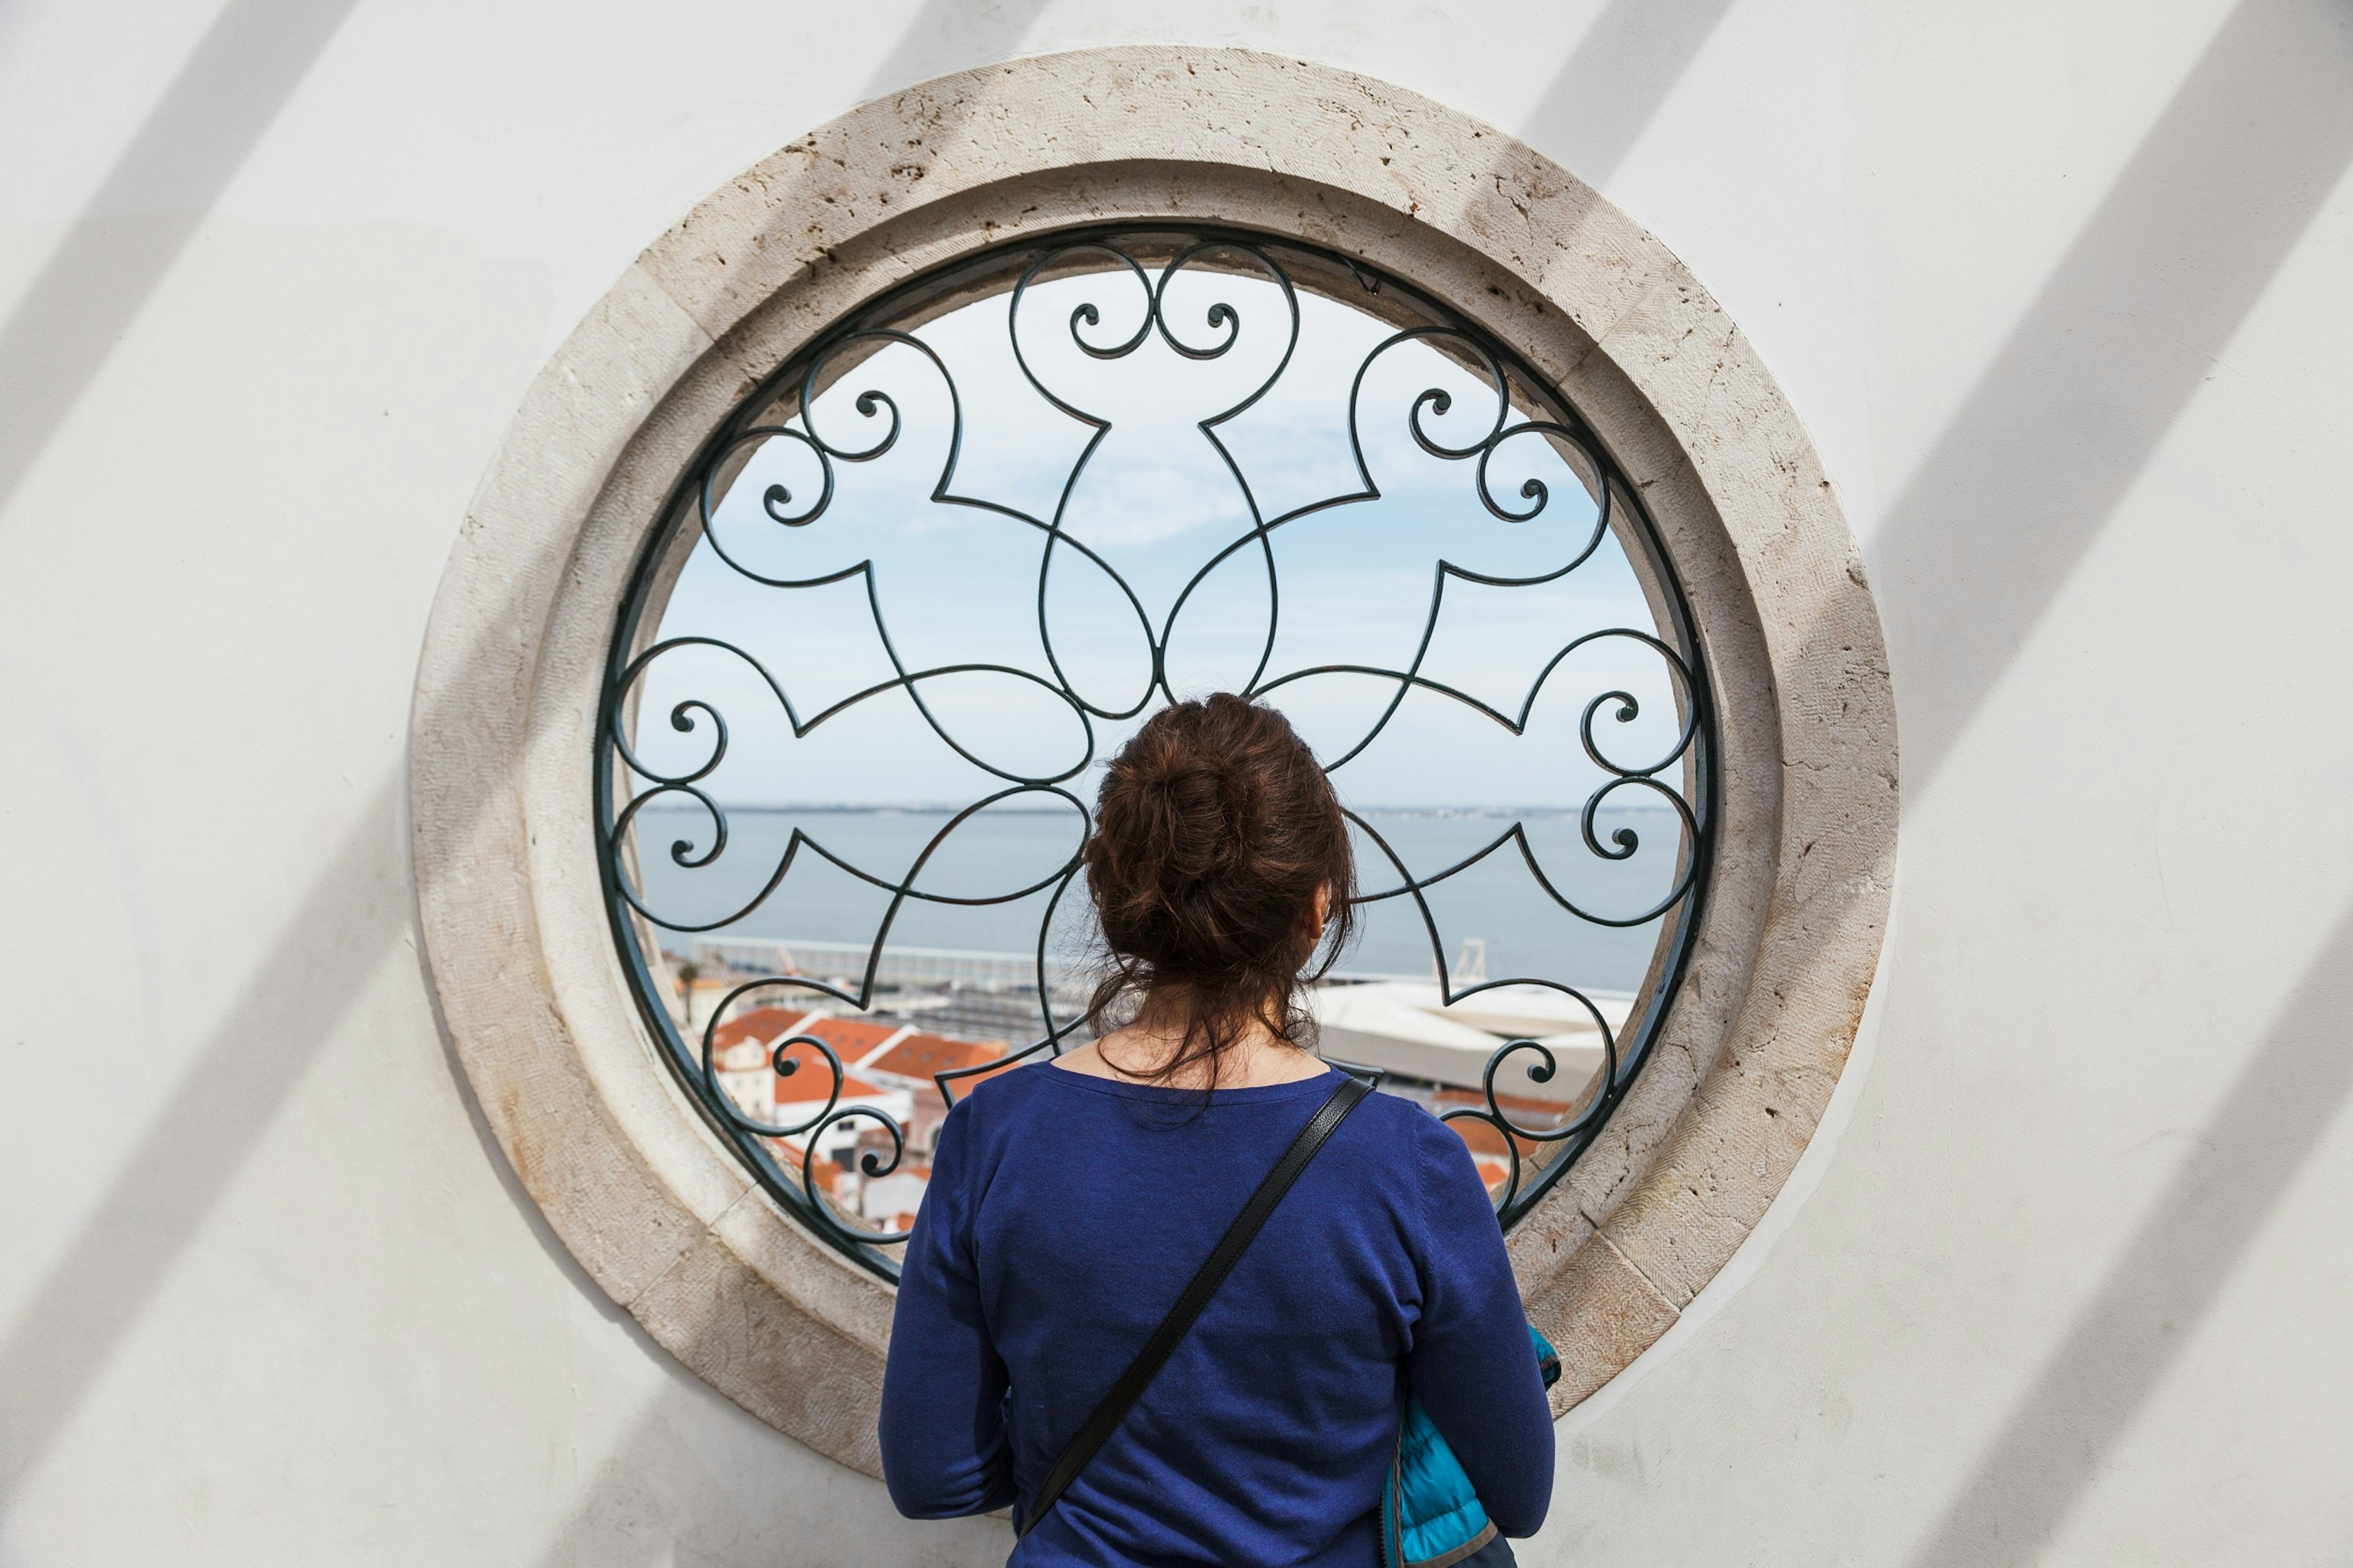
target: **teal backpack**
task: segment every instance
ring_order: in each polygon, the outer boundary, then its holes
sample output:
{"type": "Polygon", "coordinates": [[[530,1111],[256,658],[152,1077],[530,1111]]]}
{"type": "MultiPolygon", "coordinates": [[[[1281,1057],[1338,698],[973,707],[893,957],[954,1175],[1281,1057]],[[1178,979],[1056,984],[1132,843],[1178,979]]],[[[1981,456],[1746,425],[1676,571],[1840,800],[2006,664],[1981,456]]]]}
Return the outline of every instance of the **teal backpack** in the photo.
{"type": "MultiPolygon", "coordinates": [[[[1418,1398],[1409,1395],[1381,1509],[1380,1529],[1384,1568],[1504,1568],[1516,1562],[1508,1544],[1490,1521],[1457,1457],[1430,1421],[1418,1398]]],[[[1536,1351],[1545,1385],[1548,1388],[1559,1378],[1558,1352],[1532,1325],[1528,1331],[1536,1351]]]]}

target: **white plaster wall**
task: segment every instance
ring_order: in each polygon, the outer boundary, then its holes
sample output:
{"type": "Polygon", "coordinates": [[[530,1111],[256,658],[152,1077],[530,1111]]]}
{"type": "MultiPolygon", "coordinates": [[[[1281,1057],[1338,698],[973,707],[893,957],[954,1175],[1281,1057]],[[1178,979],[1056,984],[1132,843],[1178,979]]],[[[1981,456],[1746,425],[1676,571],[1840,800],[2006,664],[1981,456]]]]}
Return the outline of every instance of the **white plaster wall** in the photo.
{"type": "Polygon", "coordinates": [[[1889,634],[1905,760],[1897,917],[1864,1035],[1827,1125],[1767,1221],[1665,1341],[1563,1424],[1556,1518],[1529,1563],[2335,1563],[2353,1555],[2353,976],[2352,530],[2338,483],[2353,417],[2352,14],[2337,0],[1932,6],[1796,0],[1151,5],[871,0],[855,7],[23,0],[0,13],[0,1563],[849,1564],[994,1561],[1002,1527],[897,1522],[876,1486],[775,1436],[685,1375],[570,1266],[495,1154],[442,1048],[413,948],[400,741],[427,606],[469,496],[530,376],[642,246],[730,174],[868,95],[1007,55],[1134,39],[1248,44],[1369,71],[1488,118],[1564,163],[1662,236],[1751,334],[1811,430],[1860,531],[1889,634]]]}

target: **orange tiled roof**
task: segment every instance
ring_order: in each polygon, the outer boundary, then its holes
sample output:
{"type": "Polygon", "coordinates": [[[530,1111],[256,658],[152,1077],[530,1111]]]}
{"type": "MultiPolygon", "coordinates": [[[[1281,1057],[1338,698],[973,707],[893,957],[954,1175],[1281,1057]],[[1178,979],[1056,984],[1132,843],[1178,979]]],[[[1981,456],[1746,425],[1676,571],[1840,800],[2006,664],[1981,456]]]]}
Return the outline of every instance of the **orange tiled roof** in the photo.
{"type": "MultiPolygon", "coordinates": [[[[829,1016],[808,1018],[807,1009],[765,1005],[727,1021],[712,1033],[713,1054],[748,1042],[769,1046],[789,1035],[806,1035],[826,1041],[847,1064],[856,1062],[906,1028],[904,1025],[829,1016]]],[[[820,1060],[819,1054],[810,1049],[807,1054],[820,1060]]]]}
{"type": "MultiPolygon", "coordinates": [[[[1497,1103],[1506,1115],[1522,1126],[1545,1129],[1555,1123],[1571,1107],[1561,1103],[1499,1094],[1497,1103]]],[[[1490,1121],[1472,1117],[1459,1117],[1447,1123],[1463,1141],[1475,1156],[1504,1156],[1507,1152],[1504,1133],[1490,1121]]],[[[1472,1090],[1439,1090],[1433,1097],[1433,1112],[1462,1106],[1485,1106],[1484,1097],[1472,1090]]],[[[1524,1156],[1535,1147],[1528,1140],[1519,1140],[1524,1156]]]]}
{"type": "MultiPolygon", "coordinates": [[[[1524,1125],[1536,1125],[1559,1117],[1576,1107],[1571,1103],[1504,1094],[1496,1096],[1497,1105],[1524,1125]]],[[[1457,1105],[1485,1106],[1485,1096],[1476,1089],[1440,1089],[1431,1096],[1434,1100],[1450,1109],[1457,1105]]]]}
{"type": "Polygon", "coordinates": [[[876,1023],[843,1017],[826,1017],[814,1020],[801,1031],[827,1041],[848,1062],[858,1061],[907,1026],[895,1023],[876,1023]]]}
{"type": "MultiPolygon", "coordinates": [[[[929,1081],[934,1073],[977,1067],[1003,1057],[1007,1048],[1002,1042],[979,1042],[955,1039],[931,1034],[919,1033],[907,1036],[877,1058],[863,1064],[868,1071],[929,1081]]],[[[991,1074],[975,1074],[972,1079],[960,1080],[967,1084],[991,1074]]]]}
{"type": "Polygon", "coordinates": [[[727,1020],[712,1031],[711,1037],[714,1052],[748,1042],[765,1045],[783,1036],[805,1015],[806,1009],[777,1006],[763,1006],[727,1020]]]}
{"type": "Polygon", "coordinates": [[[1459,1118],[1445,1123],[1460,1136],[1474,1155],[1502,1156],[1505,1152],[1504,1134],[1491,1123],[1471,1118],[1459,1118]]]}
{"type": "MultiPolygon", "coordinates": [[[[1007,1048],[1003,1042],[977,1042],[909,1031],[906,1025],[834,1016],[809,1018],[804,1009],[765,1005],[727,1021],[712,1033],[714,1056],[747,1043],[769,1046],[789,1035],[815,1037],[832,1047],[846,1068],[861,1064],[875,1074],[928,1083],[935,1073],[980,1066],[1002,1057],[1007,1048]],[[864,1059],[896,1037],[902,1037],[870,1063],[864,1059]]],[[[786,1059],[801,1064],[793,1075],[779,1078],[775,1097],[780,1103],[822,1100],[830,1088],[831,1073],[820,1052],[803,1043],[786,1051],[786,1059]]],[[[848,1076],[842,1089],[843,1096],[878,1096],[889,1091],[865,1079],[848,1076]]],[[[966,1084],[995,1074],[981,1073],[963,1081],[966,1084]]]]}
{"type": "MultiPolygon", "coordinates": [[[[832,1090],[833,1072],[821,1053],[806,1044],[797,1044],[785,1052],[785,1060],[797,1068],[789,1076],[778,1075],[773,1093],[778,1103],[797,1103],[823,1101],[832,1090]]],[[[878,1098],[891,1091],[845,1071],[840,1091],[843,1098],[878,1098]]]]}

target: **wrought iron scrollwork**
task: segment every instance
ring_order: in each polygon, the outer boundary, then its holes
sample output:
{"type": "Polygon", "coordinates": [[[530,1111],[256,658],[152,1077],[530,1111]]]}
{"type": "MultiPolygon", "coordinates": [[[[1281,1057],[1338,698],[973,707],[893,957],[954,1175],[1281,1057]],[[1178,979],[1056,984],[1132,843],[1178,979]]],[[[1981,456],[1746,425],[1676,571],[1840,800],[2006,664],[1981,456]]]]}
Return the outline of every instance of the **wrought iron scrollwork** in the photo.
{"type": "Polygon", "coordinates": [[[814,1071],[827,1079],[795,1115],[753,1116],[726,1092],[714,1041],[725,1020],[766,994],[823,999],[865,1012],[894,925],[909,904],[991,905],[1046,895],[1034,952],[1039,1028],[1003,1057],[932,1075],[948,1104],[968,1078],[1060,1051],[1081,1020],[1058,1015],[1048,935],[1079,877],[1080,851],[1018,888],[975,895],[926,884],[933,858],[976,815],[1010,803],[1067,811],[1082,845],[1092,817],[1074,784],[1103,750],[1103,731],[1171,700],[1169,645],[1204,584],[1231,560],[1263,576],[1267,618],[1243,691],[1280,702],[1307,683],[1339,677],[1375,684],[1377,711],[1326,758],[1335,773],[1364,755],[1416,692],[1454,702],[1516,738],[1566,660],[1602,645],[1644,650],[1666,673],[1676,720],[1670,742],[1651,756],[1617,757],[1600,729],[1641,716],[1637,695],[1614,686],[1583,702],[1576,739],[1602,776],[1577,815],[1582,847],[1599,861],[1626,861],[1641,847],[1633,826],[1603,827],[1597,814],[1630,796],[1664,807],[1678,837],[1671,884],[1637,910],[1598,909],[1558,883],[1518,821],[1451,865],[1419,872],[1364,813],[1348,813],[1383,872],[1366,902],[1406,901],[1428,935],[1445,1007],[1509,986],[1556,994],[1599,1035],[1604,1064],[1580,1099],[1547,1121],[1499,1088],[1499,1071],[1547,1084],[1561,1062],[1543,1038],[1502,1038],[1486,1062],[1478,1102],[1433,1107],[1445,1121],[1489,1129],[1506,1166],[1496,1203],[1507,1226],[1527,1211],[1589,1145],[1641,1068],[1672,1001],[1703,898],[1711,858],[1712,704],[1679,588],[1635,489],[1573,406],[1472,321],[1358,262],[1261,235],[1157,226],[1083,235],[1028,252],[1004,251],[881,299],[776,372],[707,440],[649,546],[611,644],[596,761],[601,870],[621,952],[649,1024],[695,1100],[777,1200],[851,1255],[889,1272],[888,1247],[907,1234],[848,1225],[815,1184],[819,1141],[859,1125],[854,1156],[867,1178],[888,1177],[908,1154],[908,1130],[881,1109],[843,1102],[852,1069],[821,1035],[799,1029],[773,1043],[765,1066],[780,1081],[814,1071]],[[1275,539],[1305,517],[1382,498],[1366,443],[1368,377],[1409,344],[1439,353],[1480,387],[1477,409],[1459,408],[1465,388],[1427,387],[1402,409],[1402,432],[1422,454],[1461,468],[1481,508],[1506,526],[1529,524],[1555,503],[1548,483],[1533,476],[1499,496],[1494,477],[1514,443],[1542,443],[1587,486],[1595,516],[1559,563],[1516,577],[1434,559],[1427,607],[1404,661],[1274,668],[1283,599],[1275,539]],[[655,908],[638,874],[638,854],[663,853],[680,869],[708,868],[733,853],[729,806],[709,784],[730,753],[732,727],[717,699],[691,695],[651,718],[691,744],[683,762],[657,762],[636,731],[649,670],[694,649],[739,665],[797,742],[843,714],[897,694],[942,745],[1001,785],[954,813],[897,876],[859,863],[797,824],[752,892],[712,918],[655,908]],[[1071,499],[1114,423],[1037,363],[1045,324],[1026,309],[1046,285],[1076,279],[1083,287],[1059,329],[1089,365],[1116,365],[1155,340],[1187,362],[1220,361],[1248,344],[1271,368],[1197,423],[1250,520],[1194,570],[1158,617],[1110,557],[1068,528],[1071,499]],[[931,438],[943,452],[926,502],[1035,548],[1038,669],[987,660],[930,664],[910,660],[891,631],[887,587],[871,557],[803,575],[776,569],[721,513],[741,490],[764,526],[806,531],[837,509],[849,470],[931,438]],[[1555,974],[1462,981],[1451,976],[1430,891],[1509,851],[1559,910],[1599,928],[1665,923],[1640,1008],[1616,1026],[1589,994],[1555,974]],[[712,932],[759,909],[806,853],[889,899],[855,984],[766,973],[729,990],[693,1038],[670,1011],[650,930],[712,932]],[[1508,709],[1427,671],[1450,584],[1508,589],[1555,582],[1585,564],[1613,533],[1649,563],[1657,628],[1605,626],[1566,637],[1508,709]],[[1301,343],[1302,305],[1294,275],[1403,322],[1363,356],[1345,394],[1352,487],[1271,514],[1225,433],[1282,381],[1301,343]],[[891,674],[806,712],[790,680],[729,637],[659,628],[665,574],[693,543],[745,583],[783,592],[858,582],[891,674]],[[1012,363],[1037,395],[1086,434],[1050,511],[958,489],[966,434],[965,394],[940,352],[902,322],[951,295],[1001,302],[1012,363]],[[1058,647],[1049,590],[1058,570],[1084,574],[1113,595],[1139,645],[1140,683],[1116,689],[1079,679],[1058,647]],[[1070,743],[1050,767],[1010,762],[991,735],[952,721],[931,692],[971,676],[1019,684],[1069,715],[1070,743]],[[925,432],[888,389],[858,382],[871,357],[908,351],[944,388],[947,429],[925,432]],[[1197,316],[1176,309],[1171,286],[1190,277],[1250,280],[1279,308],[1252,321],[1221,289],[1197,316]],[[675,806],[701,823],[662,847],[638,841],[647,810],[675,806]]]}

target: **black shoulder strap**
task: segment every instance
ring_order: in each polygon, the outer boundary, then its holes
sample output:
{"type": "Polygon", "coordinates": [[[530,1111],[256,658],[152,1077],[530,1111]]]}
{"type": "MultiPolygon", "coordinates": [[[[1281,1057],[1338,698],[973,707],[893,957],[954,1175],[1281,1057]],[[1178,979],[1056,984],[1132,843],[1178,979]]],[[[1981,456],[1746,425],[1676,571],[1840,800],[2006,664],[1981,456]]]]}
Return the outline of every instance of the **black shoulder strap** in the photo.
{"type": "Polygon", "coordinates": [[[1068,1445],[1042,1483],[1018,1533],[1024,1537],[1049,1511],[1145,1392],[1289,1189],[1341,1122],[1371,1089],[1370,1083],[1343,1073],[1343,1080],[1306,1124],[1254,1193],[1125,1371],[1068,1445]]]}

